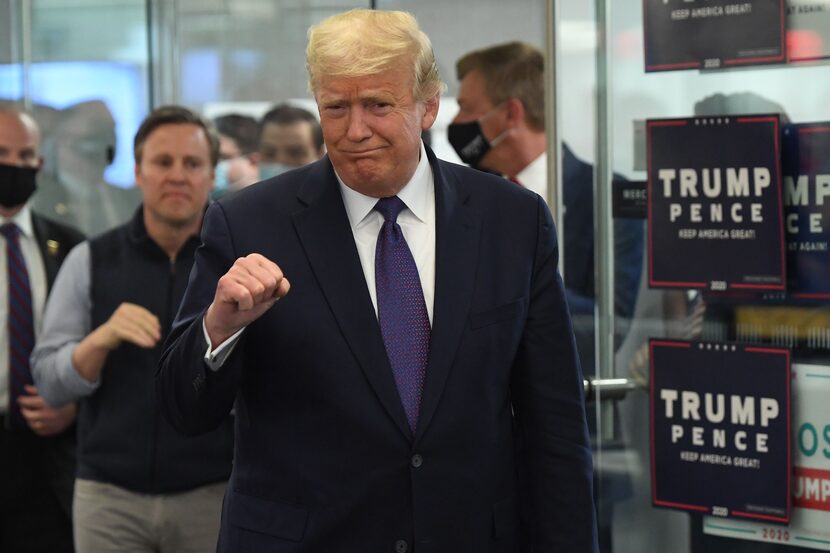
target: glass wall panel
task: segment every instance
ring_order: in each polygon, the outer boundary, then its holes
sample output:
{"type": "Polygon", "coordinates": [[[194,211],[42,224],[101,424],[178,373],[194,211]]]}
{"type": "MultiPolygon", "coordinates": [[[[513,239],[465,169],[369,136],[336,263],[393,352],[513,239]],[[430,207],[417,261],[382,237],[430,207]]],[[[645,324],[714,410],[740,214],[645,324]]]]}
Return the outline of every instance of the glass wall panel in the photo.
{"type": "MultiPolygon", "coordinates": [[[[826,342],[815,337],[827,334],[826,300],[796,302],[784,294],[746,294],[726,300],[708,291],[679,288],[670,290],[649,287],[646,259],[643,255],[640,284],[631,322],[616,316],[613,326],[616,341],[607,375],[626,379],[638,387],[623,400],[598,402],[599,420],[614,420],[616,442],[600,443],[600,460],[617,449],[619,462],[610,468],[601,460],[600,471],[618,470],[629,475],[629,492],[620,495],[601,487],[599,509],[603,526],[610,529],[602,549],[617,552],[734,552],[807,551],[808,540],[783,545],[716,537],[705,531],[702,516],[652,507],[649,413],[649,338],[757,343],[790,348],[794,364],[807,361],[824,366],[828,361],[826,342]]],[[[826,65],[810,63],[734,67],[710,70],[685,70],[645,73],[642,0],[600,0],[597,4],[597,28],[607,39],[600,47],[598,122],[601,160],[609,169],[598,176],[597,191],[603,197],[604,217],[611,219],[612,176],[638,182],[647,180],[645,119],[771,113],[780,113],[784,122],[803,123],[830,121],[830,104],[824,99],[830,80],[826,65]]],[[[599,240],[600,256],[620,264],[619,231],[616,218],[613,234],[599,240]]],[[[615,293],[605,296],[603,301],[620,302],[620,291],[615,287],[615,293]]],[[[677,8],[696,8],[701,4],[678,3],[677,8]]],[[[754,532],[737,529],[733,535],[743,537],[754,532]]],[[[822,11],[828,9],[825,2],[811,2],[822,11]]],[[[800,47],[796,38],[790,35],[790,47],[800,47]]],[[[721,526],[730,527],[730,519],[723,519],[721,526]]],[[[786,530],[786,526],[769,525],[772,529],[786,530]]],[[[644,212],[639,223],[646,225],[644,212]]],[[[677,149],[689,147],[678,142],[677,149]]]]}
{"type": "Polygon", "coordinates": [[[34,208],[48,216],[74,225],[88,233],[99,232],[128,218],[139,201],[133,183],[132,137],[148,107],[147,87],[148,77],[146,9],[143,0],[126,0],[106,2],[80,1],[71,3],[45,0],[5,0],[0,6],[12,28],[0,48],[0,98],[30,107],[42,130],[42,151],[45,163],[39,175],[39,189],[33,200],[34,208]]]}
{"type": "Polygon", "coordinates": [[[157,71],[161,76],[170,75],[170,82],[159,90],[160,102],[175,101],[212,116],[234,110],[259,116],[273,104],[290,101],[313,107],[307,84],[305,61],[306,34],[308,27],[333,14],[349,9],[369,6],[368,2],[348,0],[317,1],[293,0],[277,2],[266,0],[211,1],[193,0],[178,0],[174,2],[153,2],[157,16],[157,27],[162,35],[169,34],[169,38],[160,37],[160,44],[171,44],[170,48],[159,53],[160,66],[157,71]]]}

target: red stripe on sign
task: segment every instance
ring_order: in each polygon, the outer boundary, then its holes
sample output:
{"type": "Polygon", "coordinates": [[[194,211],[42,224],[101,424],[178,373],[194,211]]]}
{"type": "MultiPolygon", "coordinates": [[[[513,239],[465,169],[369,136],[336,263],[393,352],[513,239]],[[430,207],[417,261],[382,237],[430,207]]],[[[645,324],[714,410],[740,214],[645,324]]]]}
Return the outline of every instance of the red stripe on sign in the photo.
{"type": "Polygon", "coordinates": [[[793,491],[793,503],[795,507],[824,511],[830,511],[830,471],[807,468],[795,467],[794,472],[796,478],[793,491]]]}
{"type": "Polygon", "coordinates": [[[747,518],[775,521],[784,523],[789,522],[789,519],[785,517],[780,517],[768,515],[738,511],[732,511],[731,515],[747,518]]]}
{"type": "Polygon", "coordinates": [[[705,506],[701,506],[697,505],[682,503],[659,500],[655,500],[654,503],[658,505],[669,507],[702,512],[708,512],[709,508],[705,506]]]}

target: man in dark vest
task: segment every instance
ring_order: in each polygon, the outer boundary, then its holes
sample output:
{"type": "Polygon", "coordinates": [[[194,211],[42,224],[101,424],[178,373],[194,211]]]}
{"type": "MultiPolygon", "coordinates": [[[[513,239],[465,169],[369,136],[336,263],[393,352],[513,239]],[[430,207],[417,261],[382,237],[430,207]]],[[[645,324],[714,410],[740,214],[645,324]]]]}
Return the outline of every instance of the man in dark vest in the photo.
{"type": "Polygon", "coordinates": [[[36,175],[43,163],[40,153],[40,132],[32,116],[9,107],[0,107],[0,243],[4,244],[0,258],[0,316],[4,330],[0,334],[0,499],[0,551],[57,553],[72,552],[71,506],[74,465],[74,427],[76,404],[69,402],[58,410],[48,406],[33,385],[28,357],[40,327],[42,310],[48,293],[60,266],[70,249],[84,238],[78,231],[45,218],[31,210],[29,200],[36,188],[36,175]]]}
{"type": "Polygon", "coordinates": [[[229,417],[213,431],[195,439],[180,436],[158,413],[152,381],[163,343],[185,290],[218,157],[218,141],[211,127],[199,116],[184,108],[173,106],[156,109],[143,122],[136,135],[134,145],[136,183],[143,193],[143,203],[131,221],[74,248],[57,279],[53,296],[47,306],[43,334],[32,356],[35,378],[46,401],[56,407],[80,399],[78,466],[74,500],[75,545],[79,553],[124,551],[203,552],[215,548],[222,497],[231,466],[232,425],[229,417]]]}

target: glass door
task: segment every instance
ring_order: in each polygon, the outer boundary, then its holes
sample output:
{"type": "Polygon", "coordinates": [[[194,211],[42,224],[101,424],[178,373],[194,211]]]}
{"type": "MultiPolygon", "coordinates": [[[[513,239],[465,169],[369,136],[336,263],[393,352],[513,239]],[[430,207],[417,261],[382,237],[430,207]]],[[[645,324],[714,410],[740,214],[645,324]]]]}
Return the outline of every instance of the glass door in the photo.
{"type": "MultiPolygon", "coordinates": [[[[599,0],[591,9],[596,32],[595,114],[597,277],[597,384],[589,391],[595,416],[597,492],[603,551],[628,552],[797,551],[830,548],[827,510],[820,489],[828,454],[821,400],[812,400],[828,366],[828,296],[822,289],[828,271],[823,192],[830,104],[826,100],[830,74],[826,66],[828,2],[724,2],[704,0],[599,0]],[[706,503],[706,498],[740,496],[736,483],[769,466],[788,438],[790,471],[777,471],[767,485],[791,490],[792,511],[748,504],[747,511],[706,503]],[[787,401],[775,401],[785,432],[766,443],[752,442],[744,456],[728,454],[742,432],[768,435],[734,414],[736,401],[772,399],[756,391],[767,384],[791,400],[791,423],[783,417],[787,401]],[[766,49],[746,43],[769,20],[763,10],[779,10],[780,40],[766,49]],[[741,175],[737,159],[746,161],[748,184],[764,186],[761,167],[772,167],[770,203],[761,206],[764,190],[751,187],[745,197],[735,186],[741,175]],[[766,369],[764,353],[788,358],[793,377],[779,379],[766,369]],[[684,49],[707,53],[714,42],[736,49],[732,55],[701,54],[696,62],[683,58],[684,49]],[[697,367],[682,389],[670,390],[663,379],[697,367]],[[751,352],[755,357],[695,357],[701,352],[751,352]],[[742,217],[742,208],[754,202],[764,222],[742,217]],[[696,490],[680,485],[698,477],[701,469],[712,469],[696,490]],[[764,261],[778,266],[775,276],[753,268],[764,261]],[[666,416],[676,416],[667,427],[678,434],[660,435],[666,416]],[[689,348],[676,356],[665,354],[665,346],[689,348]],[[666,464],[663,441],[677,458],[666,464]],[[771,218],[770,232],[780,239],[760,238],[771,218]],[[735,381],[740,366],[754,376],[735,381]],[[752,137],[733,138],[753,124],[752,137]],[[724,394],[726,416],[719,411],[718,394],[724,394]],[[714,378],[706,359],[718,359],[714,378]],[[637,286],[620,286],[635,273],[637,286]],[[732,280],[730,270],[747,273],[732,280]],[[731,251],[729,243],[745,240],[731,251]]],[[[563,106],[578,102],[562,83],[558,90],[563,106]]],[[[572,21],[559,21],[560,45],[572,21]]],[[[559,130],[566,136],[574,124],[564,116],[559,130]]],[[[580,2],[564,1],[563,15],[580,2]]]]}
{"type": "Polygon", "coordinates": [[[0,100],[24,106],[32,112],[41,129],[44,166],[38,177],[38,192],[33,198],[33,207],[46,216],[71,224],[88,234],[98,233],[126,220],[141,200],[133,185],[132,137],[148,109],[149,67],[147,47],[147,22],[145,0],[120,0],[108,2],[79,1],[70,3],[53,0],[2,0],[0,4],[0,26],[5,27],[0,40],[0,100]]]}

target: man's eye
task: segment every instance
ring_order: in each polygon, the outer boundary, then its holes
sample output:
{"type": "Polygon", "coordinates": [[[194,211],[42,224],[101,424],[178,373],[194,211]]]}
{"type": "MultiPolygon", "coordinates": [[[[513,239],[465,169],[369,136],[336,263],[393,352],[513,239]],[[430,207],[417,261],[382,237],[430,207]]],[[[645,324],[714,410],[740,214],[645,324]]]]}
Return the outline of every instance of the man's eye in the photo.
{"type": "Polygon", "coordinates": [[[294,159],[300,159],[305,158],[308,154],[306,148],[299,146],[293,146],[295,147],[290,147],[286,149],[286,153],[289,158],[294,159]]]}

